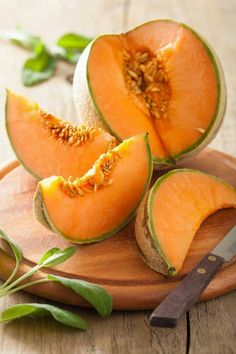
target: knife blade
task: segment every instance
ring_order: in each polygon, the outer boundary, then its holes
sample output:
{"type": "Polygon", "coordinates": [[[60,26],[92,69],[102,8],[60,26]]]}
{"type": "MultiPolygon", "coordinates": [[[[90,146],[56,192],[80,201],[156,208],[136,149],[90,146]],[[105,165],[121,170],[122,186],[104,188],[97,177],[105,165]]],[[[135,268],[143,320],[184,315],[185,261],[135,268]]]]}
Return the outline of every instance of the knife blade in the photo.
{"type": "Polygon", "coordinates": [[[234,226],[229,232],[218,244],[213,250],[212,253],[219,256],[223,257],[225,261],[230,261],[233,256],[236,255],[236,226],[234,226]]]}
{"type": "Polygon", "coordinates": [[[229,232],[218,244],[213,250],[204,257],[201,260],[176,288],[172,291],[152,313],[150,317],[150,323],[152,326],[165,327],[175,327],[183,316],[196,302],[204,290],[215,275],[220,269],[222,265],[225,261],[230,261],[232,257],[236,255],[236,225],[229,232]]]}

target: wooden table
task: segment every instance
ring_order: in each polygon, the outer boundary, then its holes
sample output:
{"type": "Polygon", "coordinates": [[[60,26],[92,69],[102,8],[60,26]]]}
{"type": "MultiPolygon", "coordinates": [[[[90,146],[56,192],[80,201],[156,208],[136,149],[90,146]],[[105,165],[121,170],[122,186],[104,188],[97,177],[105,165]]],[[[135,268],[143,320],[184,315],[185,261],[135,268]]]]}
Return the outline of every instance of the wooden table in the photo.
{"type": "MultiPolygon", "coordinates": [[[[0,0],[0,29],[12,29],[17,25],[40,36],[49,43],[53,43],[59,35],[72,31],[92,36],[100,33],[121,32],[153,18],[172,18],[186,23],[200,31],[213,45],[222,61],[226,76],[228,91],[228,106],[223,127],[211,146],[228,153],[236,154],[236,79],[235,68],[236,46],[235,36],[236,30],[236,0],[146,0],[27,0],[16,0],[6,1],[0,0]]],[[[236,292],[195,306],[175,330],[149,328],[148,317],[151,312],[115,312],[107,319],[102,319],[91,310],[78,310],[90,324],[89,330],[84,333],[62,326],[49,319],[34,320],[30,319],[1,326],[0,335],[0,350],[1,354],[30,353],[56,354],[95,353],[139,353],[143,354],[160,353],[176,354],[181,353],[215,353],[236,353],[236,292]]],[[[44,108],[66,119],[73,119],[75,115],[72,101],[71,86],[64,78],[69,73],[73,71],[73,67],[65,64],[61,64],[55,77],[47,83],[28,89],[22,86],[20,78],[21,65],[28,54],[23,50],[6,43],[0,42],[0,163],[3,163],[13,156],[4,131],[4,88],[6,87],[24,94],[39,102],[44,108]]],[[[1,309],[17,303],[26,302],[41,302],[41,299],[22,293],[0,300],[1,309]]]]}

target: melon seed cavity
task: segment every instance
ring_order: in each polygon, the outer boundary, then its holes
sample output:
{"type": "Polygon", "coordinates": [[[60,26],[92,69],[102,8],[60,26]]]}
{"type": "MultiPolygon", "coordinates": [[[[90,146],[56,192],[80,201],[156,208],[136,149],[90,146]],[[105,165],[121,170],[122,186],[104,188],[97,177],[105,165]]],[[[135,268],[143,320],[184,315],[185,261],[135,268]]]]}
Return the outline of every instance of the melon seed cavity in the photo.
{"type": "Polygon", "coordinates": [[[124,61],[124,76],[129,90],[138,97],[144,109],[145,113],[155,119],[168,119],[168,105],[170,97],[170,89],[167,75],[160,55],[154,57],[147,51],[142,51],[136,52],[133,56],[127,51],[123,51],[124,61]]]}
{"type": "Polygon", "coordinates": [[[48,130],[55,139],[60,142],[66,144],[70,146],[80,146],[86,142],[94,138],[94,136],[98,134],[101,130],[100,128],[89,127],[84,125],[78,126],[72,124],[72,123],[65,121],[57,121],[54,117],[49,114],[45,112],[41,111],[42,122],[44,127],[48,130]]]}
{"type": "Polygon", "coordinates": [[[68,196],[73,197],[79,196],[82,197],[89,193],[96,191],[104,187],[111,185],[112,183],[111,175],[116,163],[121,157],[118,152],[119,151],[114,150],[110,150],[105,154],[101,155],[97,161],[96,161],[91,170],[88,171],[83,177],[74,179],[71,177],[69,177],[68,180],[61,179],[61,188],[68,196]]]}

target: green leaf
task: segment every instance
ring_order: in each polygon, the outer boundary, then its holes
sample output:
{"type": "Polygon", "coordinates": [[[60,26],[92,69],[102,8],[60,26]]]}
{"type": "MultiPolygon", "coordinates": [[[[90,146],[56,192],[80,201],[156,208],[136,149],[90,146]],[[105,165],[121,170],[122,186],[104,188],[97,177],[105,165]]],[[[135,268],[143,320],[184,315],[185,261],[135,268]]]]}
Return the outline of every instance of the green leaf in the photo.
{"type": "Polygon", "coordinates": [[[44,43],[43,42],[39,42],[35,47],[34,50],[35,54],[39,55],[40,54],[47,51],[47,50],[44,43]]]}
{"type": "Polygon", "coordinates": [[[51,77],[52,77],[55,71],[56,65],[56,59],[45,50],[44,46],[40,45],[37,50],[39,52],[34,56],[28,59],[23,66],[22,77],[23,84],[26,86],[32,86],[39,83],[49,79],[51,77]]]}
{"type": "Polygon", "coordinates": [[[59,59],[60,59],[64,60],[73,64],[76,64],[81,54],[81,52],[64,48],[57,45],[52,45],[48,47],[48,49],[51,54],[59,59]]]}
{"type": "Polygon", "coordinates": [[[47,259],[60,251],[60,249],[58,247],[54,247],[48,250],[43,254],[38,262],[38,264],[40,264],[44,263],[47,259]]]}
{"type": "Polygon", "coordinates": [[[63,59],[64,59],[69,62],[75,64],[77,63],[80,57],[81,53],[79,52],[70,51],[69,49],[67,50],[66,51],[65,55],[63,59]]]}
{"type": "Polygon", "coordinates": [[[9,32],[5,31],[0,32],[0,38],[1,38],[9,40],[15,44],[20,46],[20,47],[34,51],[37,46],[41,41],[41,39],[40,38],[22,30],[16,30],[10,31],[9,32]]]}
{"type": "MultiPolygon", "coordinates": [[[[60,59],[61,59],[65,60],[73,64],[76,64],[77,63],[79,59],[81,54],[80,52],[76,52],[68,50],[64,50],[64,51],[63,55],[61,52],[60,59]]],[[[62,47],[61,49],[63,49],[62,47]]]]}
{"type": "Polygon", "coordinates": [[[23,255],[22,251],[19,246],[15,243],[15,241],[8,236],[4,231],[0,229],[0,238],[7,242],[7,243],[11,248],[14,255],[17,263],[19,264],[21,262],[23,255]]]}
{"type": "Polygon", "coordinates": [[[67,33],[59,38],[57,42],[57,45],[66,49],[76,50],[81,51],[83,51],[88,44],[92,41],[92,38],[90,38],[80,35],[73,33],[67,33]]]}
{"type": "Polygon", "coordinates": [[[65,310],[60,309],[55,306],[43,304],[30,303],[28,304],[21,304],[15,305],[7,309],[1,313],[0,322],[4,322],[22,318],[28,316],[32,316],[39,317],[51,315],[55,320],[64,324],[68,326],[84,330],[87,329],[87,324],[82,318],[75,314],[65,310]]]}
{"type": "Polygon", "coordinates": [[[82,280],[72,279],[52,275],[48,275],[48,279],[59,282],[65,286],[71,289],[90,303],[92,304],[101,316],[107,316],[111,314],[112,308],[112,297],[105,289],[100,286],[82,280]]]}
{"type": "Polygon", "coordinates": [[[76,248],[75,246],[71,246],[62,250],[56,247],[49,250],[41,257],[38,263],[41,267],[49,267],[57,265],[64,262],[75,254],[76,250],[76,248]]]}

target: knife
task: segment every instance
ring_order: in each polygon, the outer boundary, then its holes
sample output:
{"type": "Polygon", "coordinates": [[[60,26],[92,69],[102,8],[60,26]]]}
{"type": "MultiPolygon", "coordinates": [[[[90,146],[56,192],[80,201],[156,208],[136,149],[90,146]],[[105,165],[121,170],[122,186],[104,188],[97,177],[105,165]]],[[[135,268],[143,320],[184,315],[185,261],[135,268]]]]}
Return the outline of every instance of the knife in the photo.
{"type": "Polygon", "coordinates": [[[152,326],[165,327],[175,327],[183,316],[196,302],[211,280],[220,269],[224,261],[230,261],[233,256],[236,255],[236,227],[235,225],[219,244],[214,248],[212,252],[208,253],[184,279],[162,302],[152,313],[150,317],[150,323],[152,326]]]}

